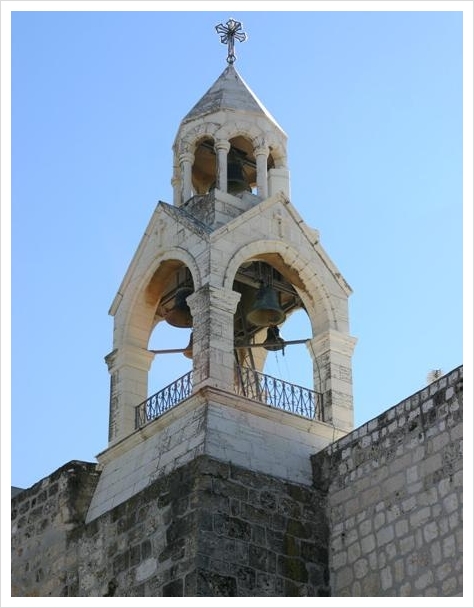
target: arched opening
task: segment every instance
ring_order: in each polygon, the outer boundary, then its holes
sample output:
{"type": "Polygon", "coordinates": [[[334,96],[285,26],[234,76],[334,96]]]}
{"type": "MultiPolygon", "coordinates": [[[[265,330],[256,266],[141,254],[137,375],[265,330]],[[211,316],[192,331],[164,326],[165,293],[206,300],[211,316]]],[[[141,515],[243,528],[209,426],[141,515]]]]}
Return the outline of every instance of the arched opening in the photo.
{"type": "MultiPolygon", "coordinates": [[[[257,165],[254,146],[251,141],[241,134],[230,139],[231,147],[228,156],[228,178],[230,182],[229,175],[235,171],[241,171],[241,177],[248,186],[247,190],[251,191],[253,194],[257,194],[257,165]]],[[[267,171],[275,166],[275,163],[271,151],[267,159],[267,171]]]]}
{"type": "Polygon", "coordinates": [[[238,270],[233,283],[233,290],[242,294],[234,318],[234,342],[237,364],[243,366],[262,371],[269,352],[280,350],[278,334],[281,326],[290,315],[296,310],[304,307],[295,285],[301,287],[299,279],[290,272],[278,254],[262,254],[260,258],[242,264],[238,270]]]}
{"type": "Polygon", "coordinates": [[[216,155],[214,147],[214,141],[210,138],[205,138],[196,145],[194,161],[192,172],[192,182],[194,194],[201,195],[208,193],[211,187],[216,181],[217,166],[216,155]]]}
{"type": "Polygon", "coordinates": [[[191,340],[192,329],[187,330],[171,326],[163,320],[156,325],[150,337],[149,344],[149,349],[154,350],[163,351],[156,354],[148,375],[148,395],[152,395],[168,386],[192,370],[193,363],[192,358],[189,358],[188,353],[193,351],[189,347],[191,340]]]}
{"type": "MultiPolygon", "coordinates": [[[[282,350],[272,351],[268,352],[263,370],[265,374],[272,376],[293,384],[308,388],[313,387],[313,363],[312,359],[309,355],[307,347],[305,343],[300,343],[296,344],[290,344],[282,350]]],[[[311,338],[311,325],[309,317],[304,309],[297,309],[288,316],[283,324],[280,328],[280,336],[283,340],[288,342],[311,338]]]]}
{"type": "MultiPolygon", "coordinates": [[[[246,191],[256,194],[257,182],[257,170],[254,149],[251,141],[241,134],[229,140],[229,149],[227,153],[227,192],[234,194],[246,191]]],[[[218,163],[214,140],[209,137],[205,137],[195,145],[194,160],[192,171],[192,186],[194,195],[205,195],[217,185],[218,163]]],[[[267,161],[267,171],[276,165],[270,152],[267,161]]]]}
{"type": "Polygon", "coordinates": [[[240,178],[245,185],[248,191],[255,191],[257,179],[256,172],[256,162],[252,145],[249,140],[242,136],[238,136],[230,139],[231,147],[228,154],[228,182],[235,178],[236,182],[240,178]]]}
{"type": "Polygon", "coordinates": [[[312,338],[311,322],[300,295],[302,287],[299,277],[286,266],[279,254],[262,254],[260,258],[242,264],[237,271],[233,284],[233,290],[239,292],[241,296],[234,319],[235,387],[237,393],[268,405],[310,418],[321,418],[321,403],[314,386],[313,360],[306,346],[308,340],[312,338]]]}
{"type": "Polygon", "coordinates": [[[148,395],[154,394],[175,381],[192,370],[192,330],[193,320],[186,298],[194,292],[194,282],[190,271],[185,264],[177,260],[169,260],[163,262],[154,274],[147,288],[147,293],[153,300],[156,306],[155,314],[148,342],[148,350],[157,351],[148,375],[148,395]]]}

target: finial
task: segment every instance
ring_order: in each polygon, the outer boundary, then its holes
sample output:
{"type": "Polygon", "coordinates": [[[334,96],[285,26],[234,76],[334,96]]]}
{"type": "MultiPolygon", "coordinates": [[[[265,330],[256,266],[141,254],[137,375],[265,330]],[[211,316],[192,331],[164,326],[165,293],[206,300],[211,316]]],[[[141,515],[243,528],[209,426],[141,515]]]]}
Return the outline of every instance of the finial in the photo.
{"type": "Polygon", "coordinates": [[[241,22],[236,21],[231,17],[224,26],[224,24],[219,24],[215,26],[216,32],[221,35],[220,38],[221,43],[228,45],[228,51],[227,62],[231,65],[235,62],[236,58],[234,51],[234,38],[241,42],[247,41],[247,35],[242,31],[242,26],[241,22]]]}

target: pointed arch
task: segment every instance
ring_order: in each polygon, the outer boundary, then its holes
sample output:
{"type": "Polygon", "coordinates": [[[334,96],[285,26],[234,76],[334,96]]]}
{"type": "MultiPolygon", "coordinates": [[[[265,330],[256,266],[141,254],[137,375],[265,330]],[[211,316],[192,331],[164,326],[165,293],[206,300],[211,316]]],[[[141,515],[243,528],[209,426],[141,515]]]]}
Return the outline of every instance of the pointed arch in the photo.
{"type": "Polygon", "coordinates": [[[294,286],[303,302],[311,322],[313,334],[314,335],[331,328],[338,329],[339,321],[337,313],[338,308],[325,286],[314,271],[314,264],[302,257],[301,253],[292,246],[279,240],[265,239],[260,239],[242,246],[230,259],[223,275],[223,287],[231,290],[234,279],[240,266],[251,260],[262,260],[277,268],[294,286]]]}

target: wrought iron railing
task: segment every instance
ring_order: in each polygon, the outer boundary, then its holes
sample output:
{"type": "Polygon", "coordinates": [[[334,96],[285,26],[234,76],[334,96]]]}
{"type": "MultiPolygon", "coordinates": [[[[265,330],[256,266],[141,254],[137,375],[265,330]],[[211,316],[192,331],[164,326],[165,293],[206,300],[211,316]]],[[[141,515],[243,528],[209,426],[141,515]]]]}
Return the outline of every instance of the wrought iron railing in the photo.
{"type": "MultiPolygon", "coordinates": [[[[324,420],[322,404],[322,395],[312,390],[296,385],[287,382],[248,368],[237,366],[236,394],[241,395],[269,406],[309,419],[324,420]]],[[[186,374],[144,401],[135,408],[135,428],[140,428],[163,414],[189,397],[192,393],[192,370],[186,374]]]]}
{"type": "Polygon", "coordinates": [[[140,404],[135,409],[135,428],[139,428],[151,421],[157,418],[191,395],[192,391],[192,371],[190,371],[140,404]]]}
{"type": "Polygon", "coordinates": [[[238,370],[239,380],[236,387],[236,392],[241,395],[279,409],[310,419],[315,419],[323,421],[322,395],[312,390],[289,383],[249,368],[239,366],[238,370]]]}

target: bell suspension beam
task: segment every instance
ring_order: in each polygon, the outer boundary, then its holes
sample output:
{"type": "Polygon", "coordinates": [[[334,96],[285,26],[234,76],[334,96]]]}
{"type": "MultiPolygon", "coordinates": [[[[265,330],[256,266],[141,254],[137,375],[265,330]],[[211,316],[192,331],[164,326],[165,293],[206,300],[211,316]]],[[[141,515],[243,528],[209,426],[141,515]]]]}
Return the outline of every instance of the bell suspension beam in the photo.
{"type": "MultiPolygon", "coordinates": [[[[234,347],[235,350],[252,348],[269,346],[274,345],[278,345],[282,343],[276,343],[262,342],[264,343],[259,343],[243,345],[235,346],[234,347]]],[[[186,348],[176,349],[150,350],[148,352],[156,354],[160,354],[181,353],[187,350],[187,346],[186,348]]],[[[307,342],[309,338],[307,339],[284,341],[283,344],[285,347],[289,345],[300,344],[307,342]]]]}

